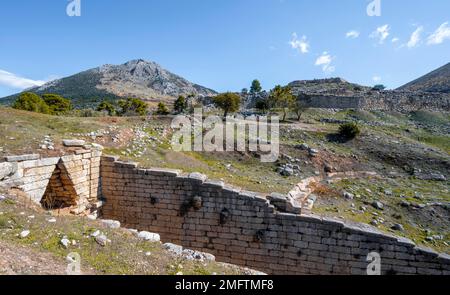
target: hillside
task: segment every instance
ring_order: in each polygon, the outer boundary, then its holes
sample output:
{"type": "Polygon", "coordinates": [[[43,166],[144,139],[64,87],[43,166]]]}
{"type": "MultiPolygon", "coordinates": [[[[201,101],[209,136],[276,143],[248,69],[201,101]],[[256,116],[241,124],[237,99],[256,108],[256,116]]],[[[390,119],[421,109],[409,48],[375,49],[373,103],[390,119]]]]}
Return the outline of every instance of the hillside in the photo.
{"type": "Polygon", "coordinates": [[[435,92],[450,93],[450,62],[442,67],[411,82],[397,89],[399,90],[406,91],[412,91],[435,92]]]}
{"type": "MultiPolygon", "coordinates": [[[[92,105],[103,99],[114,99],[132,97],[140,98],[149,101],[172,100],[180,95],[196,94],[201,97],[214,95],[216,92],[212,90],[190,82],[183,78],[164,69],[159,65],[153,62],[149,62],[142,60],[133,60],[121,65],[105,65],[76,74],[72,76],[52,81],[39,87],[26,90],[40,94],[49,93],[55,93],[71,99],[77,107],[83,107],[92,105]]],[[[4,103],[9,103],[15,99],[18,94],[1,99],[4,103]]]]}
{"type": "Polygon", "coordinates": [[[283,123],[280,127],[280,160],[276,163],[261,163],[256,154],[233,152],[229,153],[177,152],[172,150],[170,144],[173,132],[170,118],[151,117],[146,120],[136,117],[121,117],[79,118],[57,117],[21,111],[0,107],[0,156],[38,153],[45,156],[55,156],[63,149],[62,140],[66,138],[76,138],[99,144],[105,147],[104,153],[139,163],[141,167],[156,167],[180,169],[186,172],[199,172],[237,187],[263,193],[279,192],[288,193],[298,182],[315,177],[323,179],[314,190],[317,200],[313,209],[314,213],[373,225],[385,231],[402,235],[419,244],[449,253],[448,213],[449,195],[449,116],[445,114],[422,111],[403,115],[395,112],[340,111],[308,109],[302,116],[302,122],[283,123]],[[333,140],[341,122],[358,122],[362,131],[361,135],[354,140],[343,143],[333,140]],[[370,206],[375,200],[384,204],[384,210],[379,210],[370,206]],[[391,230],[397,223],[405,227],[402,232],[391,230]],[[329,181],[326,171],[331,171],[336,176],[329,181]],[[363,171],[369,171],[377,175],[368,177],[363,171]],[[354,196],[347,200],[346,192],[354,196]]]}
{"type": "Polygon", "coordinates": [[[302,80],[294,81],[288,84],[292,90],[295,95],[303,94],[322,95],[329,95],[352,96],[356,96],[359,94],[370,91],[372,89],[369,87],[363,86],[353,83],[351,83],[341,78],[330,78],[328,79],[302,80]]]}

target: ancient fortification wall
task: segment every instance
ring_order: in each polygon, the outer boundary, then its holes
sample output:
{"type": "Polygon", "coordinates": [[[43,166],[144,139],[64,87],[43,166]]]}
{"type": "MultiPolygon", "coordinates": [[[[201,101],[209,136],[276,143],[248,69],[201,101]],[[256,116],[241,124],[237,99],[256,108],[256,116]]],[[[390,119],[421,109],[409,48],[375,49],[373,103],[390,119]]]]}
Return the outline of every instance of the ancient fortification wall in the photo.
{"type": "Polygon", "coordinates": [[[300,211],[287,197],[276,195],[268,197],[226,186],[221,182],[208,181],[203,174],[182,175],[180,171],[140,169],[134,164],[120,162],[114,157],[103,157],[101,162],[102,194],[105,203],[102,210],[104,218],[119,220],[127,227],[159,233],[164,241],[176,243],[186,247],[214,254],[217,260],[258,269],[271,274],[366,274],[368,264],[366,260],[369,253],[378,252],[381,256],[382,273],[387,274],[450,274],[450,256],[417,247],[410,241],[381,233],[371,227],[360,224],[351,225],[325,218],[285,213],[300,211]]]}
{"type": "Polygon", "coordinates": [[[382,91],[380,92],[374,92],[371,94],[361,94],[361,96],[349,96],[327,95],[317,95],[311,94],[308,98],[300,97],[299,99],[304,102],[310,107],[314,108],[335,109],[350,109],[373,110],[380,110],[391,111],[408,112],[420,110],[441,111],[450,111],[450,94],[426,93],[407,92],[395,91],[382,91]]]}
{"type": "Polygon", "coordinates": [[[7,157],[0,162],[0,187],[20,189],[28,194],[31,200],[51,209],[68,208],[72,214],[94,215],[102,211],[103,218],[119,220],[125,227],[159,233],[165,242],[171,242],[215,255],[217,260],[257,269],[272,274],[366,274],[368,264],[366,260],[369,253],[376,252],[381,255],[381,265],[383,274],[450,274],[450,256],[417,247],[411,241],[383,234],[372,227],[360,224],[346,224],[335,220],[299,214],[302,208],[289,197],[276,194],[265,196],[226,186],[222,182],[208,181],[205,175],[197,174],[183,175],[180,171],[139,169],[136,164],[120,162],[116,157],[101,157],[101,152],[87,148],[79,148],[62,157],[42,158],[37,155],[30,155],[7,157]]]}

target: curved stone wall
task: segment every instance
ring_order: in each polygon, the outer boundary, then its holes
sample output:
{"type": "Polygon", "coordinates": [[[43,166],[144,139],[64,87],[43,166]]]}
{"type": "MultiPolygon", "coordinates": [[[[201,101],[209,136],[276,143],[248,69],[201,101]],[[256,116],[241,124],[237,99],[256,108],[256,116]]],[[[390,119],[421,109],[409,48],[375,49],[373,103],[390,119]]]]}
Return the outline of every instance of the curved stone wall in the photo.
{"type": "Polygon", "coordinates": [[[369,253],[378,253],[381,258],[381,273],[386,274],[427,274],[446,275],[450,274],[450,256],[419,247],[409,240],[384,234],[369,226],[360,224],[345,224],[339,221],[315,216],[305,216],[281,212],[287,209],[291,212],[299,211],[289,199],[279,196],[272,198],[226,186],[222,182],[208,181],[206,176],[199,174],[183,175],[180,171],[139,169],[136,164],[119,162],[117,157],[103,157],[101,162],[102,194],[105,202],[102,210],[104,218],[120,220],[126,227],[158,232],[164,241],[180,244],[186,247],[214,254],[219,261],[250,267],[272,274],[367,274],[369,253]]]}

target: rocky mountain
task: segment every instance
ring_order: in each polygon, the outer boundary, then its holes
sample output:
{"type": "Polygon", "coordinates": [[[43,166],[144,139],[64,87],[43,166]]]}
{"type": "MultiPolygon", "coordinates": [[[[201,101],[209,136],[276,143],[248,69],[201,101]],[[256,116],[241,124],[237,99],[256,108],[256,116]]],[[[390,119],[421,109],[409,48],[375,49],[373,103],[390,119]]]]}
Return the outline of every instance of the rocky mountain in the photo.
{"type": "MultiPolygon", "coordinates": [[[[200,97],[206,97],[216,95],[215,91],[193,83],[181,77],[166,70],[156,63],[140,60],[133,60],[121,65],[105,65],[76,74],[72,76],[52,81],[39,87],[26,90],[40,94],[49,93],[55,93],[71,99],[76,106],[86,106],[107,98],[112,99],[135,97],[150,101],[170,101],[181,95],[185,95],[194,94],[200,97]]],[[[18,94],[2,99],[6,103],[14,100],[18,94]]]]}
{"type": "Polygon", "coordinates": [[[398,89],[404,91],[412,91],[433,92],[450,93],[450,62],[442,67],[426,75],[403,86],[398,89]]]}

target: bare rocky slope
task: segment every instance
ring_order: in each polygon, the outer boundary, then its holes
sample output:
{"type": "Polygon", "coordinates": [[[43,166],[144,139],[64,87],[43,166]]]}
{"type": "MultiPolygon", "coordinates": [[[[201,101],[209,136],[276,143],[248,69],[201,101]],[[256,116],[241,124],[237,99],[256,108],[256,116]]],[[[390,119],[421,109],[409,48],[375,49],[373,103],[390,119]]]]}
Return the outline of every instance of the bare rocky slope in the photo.
{"type": "Polygon", "coordinates": [[[430,73],[399,88],[398,90],[405,91],[416,91],[431,92],[450,93],[450,63],[447,64],[440,68],[430,73]]]}
{"type": "MultiPolygon", "coordinates": [[[[26,90],[40,94],[49,93],[55,93],[71,99],[77,107],[83,107],[96,104],[100,100],[133,97],[139,98],[150,101],[172,100],[180,95],[185,95],[194,94],[201,97],[215,95],[215,91],[193,83],[181,77],[166,70],[156,63],[140,60],[133,60],[121,65],[105,65],[76,74],[72,76],[52,81],[39,87],[26,90]]],[[[1,99],[4,102],[9,103],[15,99],[18,94],[1,99]]]]}

